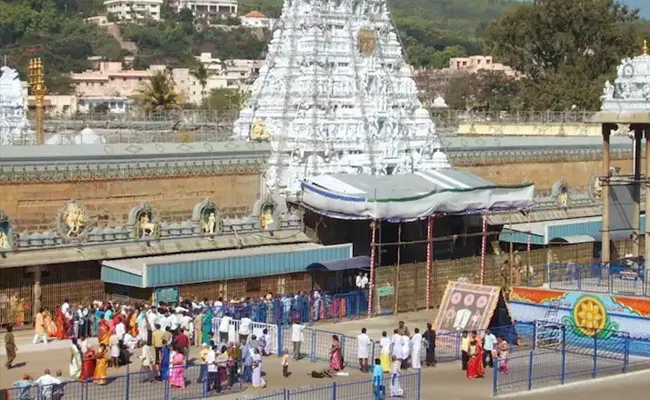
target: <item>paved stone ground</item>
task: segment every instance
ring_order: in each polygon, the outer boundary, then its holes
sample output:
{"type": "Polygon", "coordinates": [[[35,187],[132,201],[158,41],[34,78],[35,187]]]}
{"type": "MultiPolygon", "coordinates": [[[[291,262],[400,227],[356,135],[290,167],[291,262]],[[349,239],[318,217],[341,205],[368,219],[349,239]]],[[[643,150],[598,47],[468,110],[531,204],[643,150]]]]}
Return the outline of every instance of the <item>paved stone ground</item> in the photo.
{"type": "MultiPolygon", "coordinates": [[[[620,397],[630,400],[647,399],[649,371],[631,375],[623,375],[603,380],[590,380],[573,386],[569,385],[544,392],[533,392],[507,396],[519,399],[589,400],[620,397]]],[[[485,379],[468,381],[461,370],[459,362],[440,363],[436,368],[423,368],[421,384],[423,399],[434,398],[449,400],[471,400],[492,398],[492,371],[488,370],[485,379]]],[[[347,382],[370,378],[355,370],[349,369],[350,376],[330,379],[315,379],[308,376],[309,371],[322,369],[324,365],[303,360],[291,363],[292,375],[288,378],[282,378],[279,358],[272,356],[265,359],[264,368],[268,385],[266,389],[257,391],[248,387],[243,393],[223,395],[213,398],[232,400],[253,396],[267,395],[282,389],[326,385],[334,381],[342,387],[347,382]]],[[[17,361],[21,366],[9,371],[0,369],[0,387],[8,387],[25,372],[38,376],[46,367],[52,370],[61,369],[67,376],[67,364],[69,359],[68,344],[56,342],[46,348],[41,345],[33,346],[24,343],[31,341],[31,334],[18,334],[18,344],[23,350],[19,353],[17,361]]],[[[396,327],[399,320],[404,320],[411,330],[418,327],[423,331],[428,321],[435,319],[435,310],[400,315],[323,324],[319,324],[315,328],[355,336],[365,327],[372,339],[379,338],[382,330],[391,331],[396,327]]],[[[124,383],[115,382],[105,387],[93,387],[92,398],[98,400],[124,398],[124,383]]],[[[131,393],[137,393],[140,400],[158,400],[162,398],[161,384],[133,384],[131,393]]],[[[549,353],[535,375],[540,377],[544,374],[555,374],[557,355],[549,353]],[[548,364],[552,371],[541,366],[548,364]]],[[[353,399],[369,389],[363,383],[338,391],[339,398],[353,399]]],[[[291,398],[315,400],[330,398],[325,389],[319,392],[306,392],[291,398]]],[[[590,361],[577,356],[567,363],[568,368],[583,373],[589,368],[581,368],[590,361]]],[[[188,398],[199,393],[200,387],[196,384],[188,387],[182,395],[171,392],[171,397],[177,399],[188,398]]],[[[512,372],[508,379],[514,382],[520,380],[525,372],[512,372]]],[[[111,375],[124,375],[126,367],[110,370],[111,375]]],[[[513,363],[510,368],[523,369],[524,364],[518,366],[513,363]]],[[[198,350],[192,349],[191,358],[196,356],[198,350]]],[[[619,368],[614,361],[611,368],[619,368]]],[[[4,356],[0,356],[0,362],[4,363],[4,356]]],[[[407,393],[405,399],[412,399],[407,393]]]]}

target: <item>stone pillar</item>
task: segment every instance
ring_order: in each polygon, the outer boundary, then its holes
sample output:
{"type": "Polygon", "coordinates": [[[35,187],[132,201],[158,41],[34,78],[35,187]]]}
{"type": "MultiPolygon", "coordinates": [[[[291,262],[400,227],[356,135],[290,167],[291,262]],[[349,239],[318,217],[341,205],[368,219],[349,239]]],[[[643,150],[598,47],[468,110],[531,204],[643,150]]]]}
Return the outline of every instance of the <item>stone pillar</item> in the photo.
{"type": "Polygon", "coordinates": [[[610,143],[611,126],[608,124],[602,124],[603,148],[603,174],[605,178],[602,184],[603,217],[602,218],[602,251],[601,260],[603,264],[608,264],[610,261],[610,251],[609,214],[609,195],[610,143]]]}
{"type": "Polygon", "coordinates": [[[34,319],[37,313],[41,311],[42,305],[41,274],[42,266],[34,266],[33,269],[34,274],[33,293],[33,302],[32,319],[34,319]]]}
{"type": "Polygon", "coordinates": [[[650,176],[650,126],[646,125],[644,127],[646,143],[645,144],[645,181],[645,216],[646,220],[645,225],[645,258],[646,264],[650,259],[650,182],[647,181],[650,176]]]}
{"type": "Polygon", "coordinates": [[[640,257],[640,212],[641,190],[641,148],[643,136],[643,128],[638,125],[634,127],[634,132],[633,177],[634,181],[633,192],[633,215],[632,228],[633,232],[632,237],[633,257],[640,257]]]}

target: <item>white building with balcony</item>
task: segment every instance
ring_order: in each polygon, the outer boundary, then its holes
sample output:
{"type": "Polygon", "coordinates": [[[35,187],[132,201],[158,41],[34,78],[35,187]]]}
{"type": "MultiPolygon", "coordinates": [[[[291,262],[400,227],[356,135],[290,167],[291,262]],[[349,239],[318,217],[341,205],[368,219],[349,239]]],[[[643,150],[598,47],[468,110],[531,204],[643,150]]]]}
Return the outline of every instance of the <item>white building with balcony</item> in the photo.
{"type": "Polygon", "coordinates": [[[160,20],[161,16],[161,7],[163,3],[163,0],[107,0],[103,2],[108,13],[115,15],[120,21],[139,21],[149,19],[156,20],[160,20]]]}
{"type": "Polygon", "coordinates": [[[277,21],[277,20],[273,18],[269,18],[260,12],[256,11],[252,11],[240,17],[243,26],[251,28],[258,28],[273,29],[277,21]]]}
{"type": "Polygon", "coordinates": [[[232,16],[236,16],[238,11],[238,4],[237,0],[176,0],[172,3],[172,7],[178,12],[185,8],[187,8],[191,10],[195,16],[211,16],[215,15],[232,16]]]}

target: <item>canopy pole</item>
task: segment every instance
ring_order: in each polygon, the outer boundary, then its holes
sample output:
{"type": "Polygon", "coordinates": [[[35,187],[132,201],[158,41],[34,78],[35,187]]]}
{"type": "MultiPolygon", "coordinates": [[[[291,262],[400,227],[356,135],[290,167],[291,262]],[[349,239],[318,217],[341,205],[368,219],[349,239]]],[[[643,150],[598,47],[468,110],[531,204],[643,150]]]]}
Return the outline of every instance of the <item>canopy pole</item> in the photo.
{"type": "Polygon", "coordinates": [[[480,275],[479,280],[481,285],[485,284],[484,283],[485,268],[486,260],[486,256],[487,234],[487,214],[483,214],[482,219],[482,237],[481,254],[480,275]]]}
{"type": "Polygon", "coordinates": [[[369,320],[372,316],[373,304],[373,295],[375,288],[375,274],[376,242],[376,224],[374,220],[370,224],[371,235],[370,252],[370,283],[368,298],[368,308],[367,317],[369,320]]]}
{"type": "Polygon", "coordinates": [[[427,232],[426,269],[426,310],[429,310],[431,301],[431,284],[432,262],[433,238],[433,231],[434,219],[433,215],[428,217],[427,232]]]}
{"type": "Polygon", "coordinates": [[[397,258],[396,271],[397,277],[396,275],[396,280],[394,300],[394,315],[398,315],[399,311],[399,303],[400,285],[401,281],[400,276],[401,252],[401,244],[402,224],[403,223],[399,222],[398,227],[398,237],[397,258]]]}
{"type": "Polygon", "coordinates": [[[528,229],[527,234],[527,261],[525,277],[526,277],[526,286],[530,286],[530,274],[531,262],[530,258],[531,248],[531,239],[532,241],[531,232],[531,225],[530,210],[527,214],[528,229]]]}

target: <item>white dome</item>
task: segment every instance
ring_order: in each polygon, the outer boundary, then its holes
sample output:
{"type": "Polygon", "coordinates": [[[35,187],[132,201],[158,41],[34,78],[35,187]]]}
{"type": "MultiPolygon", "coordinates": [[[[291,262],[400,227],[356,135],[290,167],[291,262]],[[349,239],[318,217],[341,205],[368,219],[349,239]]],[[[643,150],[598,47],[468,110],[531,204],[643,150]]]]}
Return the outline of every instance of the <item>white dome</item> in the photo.
{"type": "Polygon", "coordinates": [[[93,130],[86,126],[79,134],[74,137],[73,142],[75,144],[105,144],[106,140],[101,136],[97,135],[93,130]]]}
{"type": "Polygon", "coordinates": [[[439,150],[438,150],[433,154],[432,159],[432,164],[434,164],[434,168],[442,169],[446,168],[450,168],[450,164],[447,155],[443,152],[439,150]]]}
{"type": "Polygon", "coordinates": [[[418,118],[428,118],[430,117],[428,112],[425,108],[419,107],[415,112],[415,117],[418,118]]]}
{"type": "Polygon", "coordinates": [[[446,108],[448,107],[443,97],[439,96],[438,96],[434,99],[432,107],[433,106],[435,108],[446,108]]]}
{"type": "Polygon", "coordinates": [[[68,139],[62,135],[60,134],[55,134],[48,138],[45,142],[45,144],[50,145],[61,145],[70,144],[68,139]]]}

